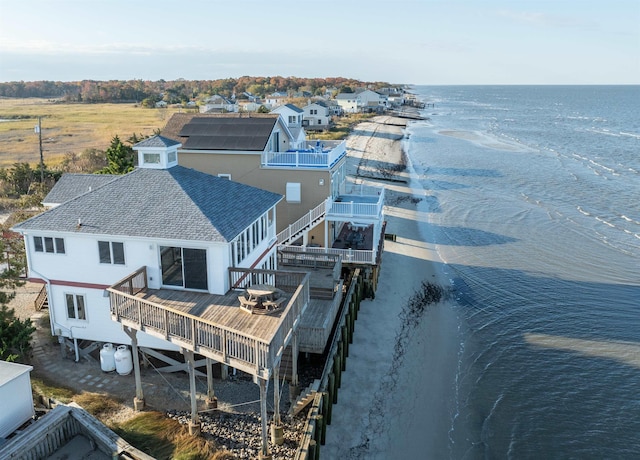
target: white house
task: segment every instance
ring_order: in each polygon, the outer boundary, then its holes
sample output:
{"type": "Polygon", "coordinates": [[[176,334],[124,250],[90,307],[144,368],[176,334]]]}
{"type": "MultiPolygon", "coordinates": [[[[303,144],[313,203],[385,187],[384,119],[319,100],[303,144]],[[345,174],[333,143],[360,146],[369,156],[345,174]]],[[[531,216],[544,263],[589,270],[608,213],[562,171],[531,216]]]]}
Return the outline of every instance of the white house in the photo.
{"type": "Polygon", "coordinates": [[[359,104],[358,99],[356,93],[340,93],[336,95],[335,99],[338,104],[341,108],[344,113],[355,113],[359,112],[359,104]]]}
{"type": "Polygon", "coordinates": [[[214,95],[205,100],[204,104],[200,106],[200,113],[221,113],[232,112],[230,113],[238,112],[238,104],[236,104],[235,100],[231,100],[219,95],[214,95]]]}
{"type": "Polygon", "coordinates": [[[285,104],[288,98],[288,94],[281,92],[275,92],[265,97],[265,105],[270,108],[273,109],[285,104]]]}
{"type": "Polygon", "coordinates": [[[292,144],[292,148],[303,148],[306,142],[306,134],[303,128],[303,117],[304,111],[293,104],[285,104],[271,111],[271,113],[276,113],[280,115],[284,123],[292,134],[294,139],[292,144]]]}
{"type": "MultiPolygon", "coordinates": [[[[61,189],[74,190],[70,182],[78,181],[77,195],[13,228],[24,236],[30,280],[46,283],[52,334],[73,340],[78,355],[77,340],[100,342],[130,343],[119,322],[111,321],[109,300],[105,289],[142,267],[146,267],[148,287],[154,289],[189,290],[213,294],[225,294],[231,288],[227,267],[275,268],[275,206],[283,198],[277,194],[179,166],[177,156],[180,143],[160,136],[154,136],[135,145],[139,167],[129,174],[113,177],[95,188],[87,187],[85,178],[75,174],[61,182],[61,189]]],[[[141,346],[163,349],[177,349],[173,344],[141,332],[138,339],[141,346]]],[[[63,201],[56,185],[45,202],[63,201]]]]}
{"type": "Polygon", "coordinates": [[[317,101],[308,105],[303,108],[304,114],[304,122],[306,130],[325,130],[330,128],[331,124],[331,112],[327,104],[322,101],[317,101]]]}
{"type": "Polygon", "coordinates": [[[2,401],[2,411],[0,411],[0,439],[5,438],[14,432],[35,415],[30,377],[30,373],[33,369],[33,367],[21,364],[8,362],[0,360],[0,401],[2,401]]]}

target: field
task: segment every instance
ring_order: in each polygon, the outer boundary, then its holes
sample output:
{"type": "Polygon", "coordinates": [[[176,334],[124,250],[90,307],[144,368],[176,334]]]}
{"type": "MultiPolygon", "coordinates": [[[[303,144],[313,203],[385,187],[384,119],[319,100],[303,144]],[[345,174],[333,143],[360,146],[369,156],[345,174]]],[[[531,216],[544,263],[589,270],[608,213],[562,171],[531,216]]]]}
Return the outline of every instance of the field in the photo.
{"type": "Polygon", "coordinates": [[[63,104],[52,100],[36,98],[18,99],[0,98],[0,168],[5,168],[17,162],[24,162],[36,165],[40,162],[39,139],[34,129],[37,124],[37,116],[41,117],[43,155],[46,165],[52,166],[59,162],[67,152],[80,153],[86,149],[92,148],[107,150],[114,135],[118,135],[123,141],[135,134],[151,135],[156,129],[162,129],[170,116],[176,112],[185,110],[180,108],[148,109],[132,103],[114,104],[63,104]]]}

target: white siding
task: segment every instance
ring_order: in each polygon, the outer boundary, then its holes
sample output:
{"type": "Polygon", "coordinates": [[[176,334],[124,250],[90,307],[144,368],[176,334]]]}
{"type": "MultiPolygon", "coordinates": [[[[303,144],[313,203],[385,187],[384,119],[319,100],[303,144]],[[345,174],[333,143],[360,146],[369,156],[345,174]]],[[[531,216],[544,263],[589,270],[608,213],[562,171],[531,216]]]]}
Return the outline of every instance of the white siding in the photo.
{"type": "Polygon", "coordinates": [[[35,414],[31,389],[30,376],[30,371],[34,368],[25,365],[0,361],[0,401],[2,401],[2,409],[0,412],[0,438],[4,438],[12,433],[31,418],[35,414]]]}

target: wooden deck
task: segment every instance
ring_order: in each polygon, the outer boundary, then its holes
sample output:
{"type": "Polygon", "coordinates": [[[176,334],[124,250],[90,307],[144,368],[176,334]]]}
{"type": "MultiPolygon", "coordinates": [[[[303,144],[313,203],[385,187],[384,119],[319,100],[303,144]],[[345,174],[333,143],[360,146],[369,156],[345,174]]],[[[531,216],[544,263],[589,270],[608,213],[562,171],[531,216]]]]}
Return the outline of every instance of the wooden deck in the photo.
{"type": "MultiPolygon", "coordinates": [[[[278,328],[279,323],[285,309],[284,307],[264,315],[254,315],[240,309],[238,297],[242,290],[232,291],[222,296],[202,293],[163,289],[159,290],[149,289],[135,296],[148,302],[153,303],[191,315],[196,316],[207,322],[214,323],[222,327],[268,342],[278,328]]],[[[292,294],[288,294],[286,304],[290,299],[292,294]]]]}
{"type": "Polygon", "coordinates": [[[322,354],[329,338],[338,311],[342,300],[343,283],[341,279],[342,265],[340,256],[329,254],[309,254],[293,251],[281,250],[278,254],[279,259],[278,266],[283,270],[307,271],[310,275],[309,283],[310,297],[309,303],[301,319],[298,331],[298,347],[300,352],[322,354]]]}
{"type": "Polygon", "coordinates": [[[142,267],[131,275],[108,288],[112,319],[132,328],[163,339],[222,363],[226,364],[263,379],[269,379],[274,369],[279,363],[285,349],[299,325],[301,317],[309,303],[309,274],[298,272],[289,272],[241,269],[229,269],[232,284],[241,285],[240,290],[232,290],[224,295],[214,295],[187,291],[163,289],[157,290],[148,289],[146,267],[142,267]],[[241,310],[237,295],[247,285],[263,283],[269,278],[274,285],[283,291],[288,300],[281,308],[268,315],[253,315],[241,310]]]}

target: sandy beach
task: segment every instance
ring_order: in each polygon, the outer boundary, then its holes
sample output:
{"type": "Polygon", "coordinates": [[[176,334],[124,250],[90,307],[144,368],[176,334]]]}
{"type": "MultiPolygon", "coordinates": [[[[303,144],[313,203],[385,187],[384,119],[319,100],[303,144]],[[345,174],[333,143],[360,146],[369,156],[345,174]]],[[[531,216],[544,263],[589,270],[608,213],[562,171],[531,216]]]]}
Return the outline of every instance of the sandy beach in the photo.
{"type": "Polygon", "coordinates": [[[433,283],[446,287],[449,283],[445,268],[439,260],[435,246],[426,242],[425,234],[428,230],[428,213],[425,190],[412,186],[412,170],[410,162],[403,151],[405,120],[391,117],[378,117],[358,125],[348,140],[349,172],[356,181],[386,186],[387,192],[386,215],[387,225],[386,232],[396,234],[396,241],[385,241],[380,279],[375,299],[362,302],[355,331],[331,424],[328,428],[326,445],[321,450],[324,459],[351,459],[436,458],[442,455],[439,439],[446,439],[448,424],[442,422],[442,415],[451,413],[453,402],[442,396],[452,394],[450,382],[454,380],[458,349],[457,321],[452,311],[439,304],[427,307],[420,318],[409,318],[408,307],[412,299],[422,288],[422,283],[433,283]],[[425,440],[416,446],[415,439],[425,440]]]}

